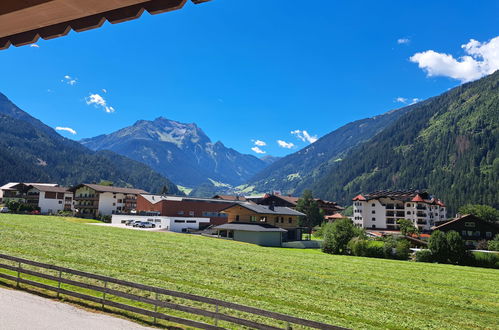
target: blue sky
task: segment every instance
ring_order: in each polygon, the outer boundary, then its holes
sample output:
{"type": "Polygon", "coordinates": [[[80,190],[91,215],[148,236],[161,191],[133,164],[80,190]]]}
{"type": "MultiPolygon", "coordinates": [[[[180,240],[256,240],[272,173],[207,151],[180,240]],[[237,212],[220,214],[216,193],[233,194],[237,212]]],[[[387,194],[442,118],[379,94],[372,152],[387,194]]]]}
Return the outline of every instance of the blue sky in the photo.
{"type": "Polygon", "coordinates": [[[23,109],[52,127],[66,127],[78,132],[60,131],[62,135],[76,140],[112,132],[142,119],[152,119],[162,116],[183,122],[195,122],[213,139],[244,153],[281,156],[298,150],[319,137],[353,120],[369,117],[439,94],[466,81],[476,79],[499,67],[499,12],[499,1],[343,1],[317,0],[310,3],[276,0],[214,0],[201,5],[187,4],[182,10],[154,16],[145,13],[141,19],[80,33],[71,32],[69,36],[48,41],[40,40],[35,48],[27,46],[0,51],[0,90],[23,109]],[[257,154],[252,149],[257,146],[266,154],[257,154]]]}

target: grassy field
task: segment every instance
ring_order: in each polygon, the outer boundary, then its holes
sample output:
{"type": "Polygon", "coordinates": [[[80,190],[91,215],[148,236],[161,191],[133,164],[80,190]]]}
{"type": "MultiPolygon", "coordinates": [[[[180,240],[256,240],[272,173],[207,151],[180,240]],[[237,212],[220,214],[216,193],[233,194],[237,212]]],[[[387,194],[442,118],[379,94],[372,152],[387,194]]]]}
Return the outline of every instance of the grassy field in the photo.
{"type": "Polygon", "coordinates": [[[148,232],[89,225],[78,219],[37,216],[0,215],[0,252],[7,254],[166,288],[208,296],[350,328],[391,328],[395,329],[448,328],[497,328],[499,324],[499,270],[376,259],[327,255],[315,250],[264,248],[248,244],[190,235],[148,232]]]}

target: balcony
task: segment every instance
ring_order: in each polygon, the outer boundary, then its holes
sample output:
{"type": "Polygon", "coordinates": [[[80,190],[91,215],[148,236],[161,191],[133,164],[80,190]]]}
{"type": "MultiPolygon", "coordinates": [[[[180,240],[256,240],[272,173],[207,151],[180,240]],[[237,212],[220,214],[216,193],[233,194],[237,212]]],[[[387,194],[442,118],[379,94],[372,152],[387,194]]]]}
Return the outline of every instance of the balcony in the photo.
{"type": "Polygon", "coordinates": [[[404,210],[404,205],[396,205],[395,208],[397,210],[404,210]]]}
{"type": "Polygon", "coordinates": [[[395,223],[394,219],[387,219],[386,222],[388,224],[395,224],[395,223]]]}
{"type": "Polygon", "coordinates": [[[426,206],[422,205],[417,205],[416,209],[419,210],[426,210],[426,206]]]}
{"type": "Polygon", "coordinates": [[[420,225],[426,225],[427,223],[427,221],[426,220],[418,219],[417,224],[420,225]]]}
{"type": "Polygon", "coordinates": [[[406,213],[397,211],[396,214],[397,217],[403,217],[406,215],[404,214],[406,213]]]}
{"type": "Polygon", "coordinates": [[[88,197],[82,196],[74,196],[74,200],[77,201],[85,200],[90,201],[98,201],[99,199],[99,197],[97,196],[86,196],[88,197]]]}
{"type": "Polygon", "coordinates": [[[420,217],[425,217],[428,215],[424,212],[417,212],[417,216],[420,217]]]}
{"type": "Polygon", "coordinates": [[[79,204],[75,204],[74,207],[78,209],[96,209],[99,207],[96,205],[87,205],[79,204]]]}
{"type": "Polygon", "coordinates": [[[386,214],[386,216],[390,216],[393,217],[395,213],[396,212],[391,211],[387,211],[386,214]]]}

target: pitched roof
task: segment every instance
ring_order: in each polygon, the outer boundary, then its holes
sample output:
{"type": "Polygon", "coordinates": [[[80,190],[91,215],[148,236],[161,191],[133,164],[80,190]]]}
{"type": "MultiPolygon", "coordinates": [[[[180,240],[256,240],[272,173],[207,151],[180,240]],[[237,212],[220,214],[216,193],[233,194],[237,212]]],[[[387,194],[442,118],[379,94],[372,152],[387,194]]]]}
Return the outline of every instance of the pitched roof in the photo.
{"type": "Polygon", "coordinates": [[[499,225],[495,223],[490,223],[475,216],[471,214],[467,214],[455,218],[442,224],[435,226],[430,229],[434,230],[438,230],[448,225],[459,221],[466,220],[476,220],[490,224],[499,228],[499,225]]]}
{"type": "MultiPolygon", "coordinates": [[[[113,24],[127,21],[139,18],[145,10],[152,14],[157,14],[182,8],[188,0],[121,0],[117,1],[59,0],[1,0],[0,5],[0,49],[8,48],[11,44],[19,46],[36,42],[39,38],[50,39],[66,35],[72,30],[80,32],[100,27],[107,21],[113,24]]],[[[211,0],[190,0],[197,4],[211,0]]]]}
{"type": "Polygon", "coordinates": [[[358,195],[351,200],[355,201],[366,201],[366,198],[362,195],[360,194],[358,195]]]}
{"type": "Polygon", "coordinates": [[[216,195],[211,198],[213,199],[220,199],[230,201],[247,201],[247,198],[243,196],[231,195],[216,195]]]}
{"type": "Polygon", "coordinates": [[[325,219],[338,219],[349,218],[345,216],[344,216],[339,213],[336,213],[332,215],[325,216],[325,219]]]}
{"type": "Polygon", "coordinates": [[[48,185],[30,184],[28,188],[32,187],[40,191],[46,192],[50,192],[67,193],[69,192],[67,187],[53,186],[48,185]]]}
{"type": "Polygon", "coordinates": [[[382,198],[388,198],[405,202],[411,201],[416,202],[423,202],[428,204],[432,204],[442,206],[446,205],[439,199],[432,196],[426,191],[417,190],[411,189],[413,190],[400,190],[396,191],[386,190],[382,190],[356,196],[353,200],[370,200],[382,198]]]}
{"type": "Polygon", "coordinates": [[[183,201],[202,202],[218,203],[230,205],[234,205],[235,202],[222,199],[207,198],[189,197],[180,196],[166,195],[156,195],[146,193],[139,195],[144,198],[152,204],[155,204],[164,201],[175,201],[179,202],[183,201]]]}
{"type": "Polygon", "coordinates": [[[280,215],[301,216],[305,216],[305,214],[292,209],[287,207],[281,207],[275,206],[272,208],[268,206],[255,204],[247,202],[239,202],[241,203],[236,203],[222,210],[223,211],[231,208],[236,206],[240,206],[245,208],[258,214],[269,214],[280,215]]]}
{"type": "Polygon", "coordinates": [[[287,232],[287,230],[263,223],[250,223],[236,222],[227,223],[219,226],[214,227],[214,229],[223,230],[234,230],[254,232],[287,232]]]}
{"type": "Polygon", "coordinates": [[[147,194],[147,192],[143,190],[140,189],[128,188],[109,186],[100,185],[96,184],[80,184],[80,185],[70,188],[71,191],[74,191],[79,188],[83,186],[86,186],[98,192],[104,193],[105,192],[117,193],[130,194],[147,194]]]}

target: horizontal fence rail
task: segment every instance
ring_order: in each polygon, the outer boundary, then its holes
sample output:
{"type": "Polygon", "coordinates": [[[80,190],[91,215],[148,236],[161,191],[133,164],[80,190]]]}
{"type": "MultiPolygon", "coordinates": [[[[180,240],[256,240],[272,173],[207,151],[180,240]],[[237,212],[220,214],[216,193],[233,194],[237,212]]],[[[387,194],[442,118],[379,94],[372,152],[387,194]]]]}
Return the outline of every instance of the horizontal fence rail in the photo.
{"type": "Polygon", "coordinates": [[[21,283],[57,293],[58,299],[61,294],[96,303],[103,307],[107,306],[154,318],[154,324],[157,319],[163,320],[200,329],[225,329],[217,325],[220,320],[251,328],[258,329],[272,330],[281,328],[225,314],[219,311],[220,307],[243,312],[262,317],[287,323],[287,329],[292,329],[291,324],[294,324],[317,329],[346,329],[335,326],[256,308],[197,295],[180,292],[132,282],[58,266],[47,264],[7,255],[0,254],[0,269],[16,272],[17,276],[0,273],[0,278],[6,279],[15,282],[18,287],[21,283]],[[214,325],[169,315],[156,311],[159,307],[211,318],[214,320],[214,325]],[[210,305],[216,309],[214,311],[175,303],[158,299],[159,295],[173,297],[210,305]],[[155,299],[113,289],[108,287],[110,283],[157,294],[155,299]],[[106,294],[154,306],[154,311],[125,304],[106,299],[106,294]],[[102,293],[102,298],[61,288],[61,284],[65,284],[102,293]],[[62,274],[70,274],[89,279],[97,280],[103,282],[105,286],[100,286],[64,278],[62,274]],[[57,287],[20,277],[24,274],[52,281],[57,282],[57,287]],[[58,272],[57,276],[51,275],[21,267],[27,265],[58,272]],[[1,259],[16,263],[16,266],[3,263],[1,259]]]}

